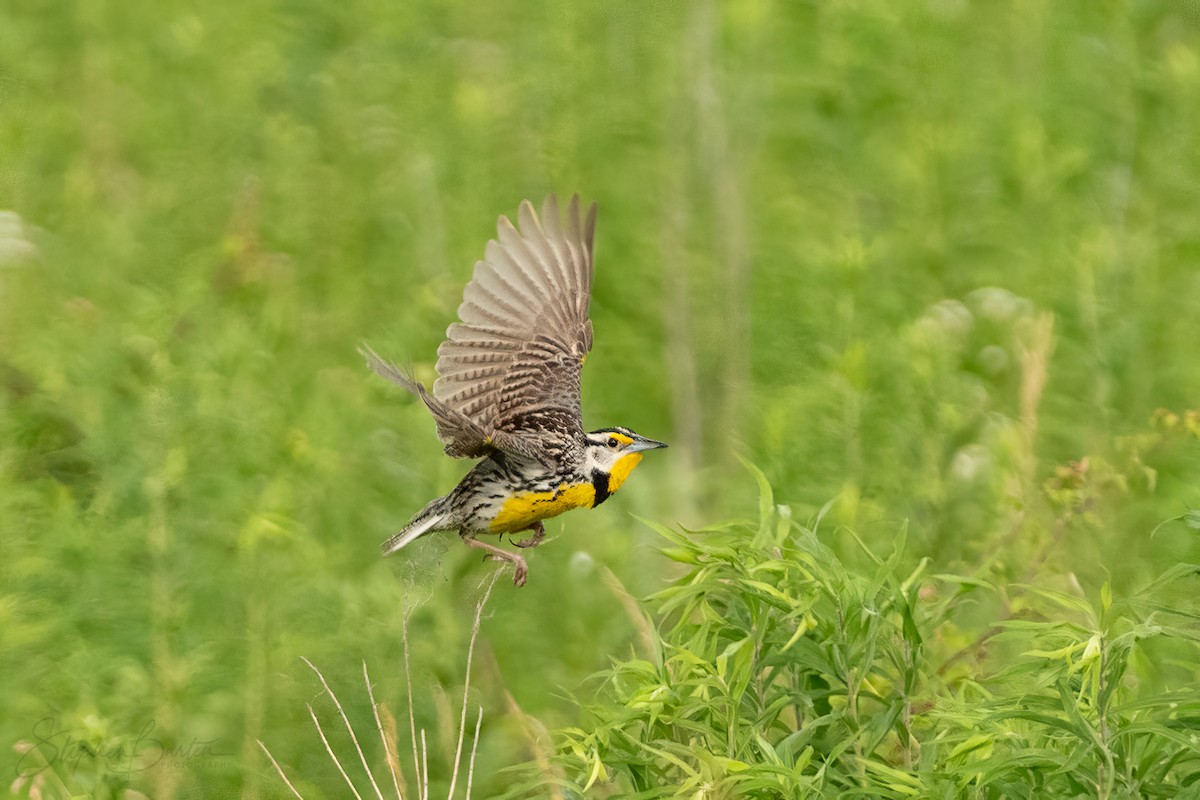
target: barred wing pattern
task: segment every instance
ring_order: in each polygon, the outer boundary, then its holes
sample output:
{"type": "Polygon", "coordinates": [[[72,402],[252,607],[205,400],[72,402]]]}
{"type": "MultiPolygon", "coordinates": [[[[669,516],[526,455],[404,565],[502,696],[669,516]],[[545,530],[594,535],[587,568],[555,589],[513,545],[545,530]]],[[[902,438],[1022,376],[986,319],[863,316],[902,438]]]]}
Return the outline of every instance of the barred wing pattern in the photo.
{"type": "Polygon", "coordinates": [[[546,197],[540,220],[528,200],[520,204],[517,229],[505,216],[498,219],[498,238],[488,243],[484,260],[478,262],[458,312],[460,321],[448,327],[447,340],[439,347],[434,398],[473,421],[501,449],[546,461],[581,437],[580,376],[583,358],[592,347],[592,329],[588,313],[593,274],[594,203],[581,220],[578,195],[571,198],[563,223],[555,196],[546,197]]]}
{"type": "Polygon", "coordinates": [[[458,311],[460,321],[449,326],[446,340],[438,349],[437,373],[432,393],[392,365],[364,350],[374,371],[418,395],[432,411],[448,455],[476,458],[496,449],[555,465],[567,449],[580,446],[581,435],[580,379],[582,361],[593,345],[588,309],[593,273],[594,203],[581,220],[578,196],[572,197],[562,221],[555,196],[546,197],[540,219],[527,200],[520,205],[517,228],[503,215],[498,222],[498,239],[488,242],[484,259],[477,264],[458,311]]]}

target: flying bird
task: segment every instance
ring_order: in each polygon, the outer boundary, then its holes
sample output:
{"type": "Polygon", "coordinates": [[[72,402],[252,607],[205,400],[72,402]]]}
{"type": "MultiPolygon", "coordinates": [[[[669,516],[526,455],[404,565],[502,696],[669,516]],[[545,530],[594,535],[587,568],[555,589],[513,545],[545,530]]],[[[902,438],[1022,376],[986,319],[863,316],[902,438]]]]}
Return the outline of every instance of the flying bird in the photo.
{"type": "Polygon", "coordinates": [[[527,200],[520,205],[516,227],[504,215],[498,219],[498,237],[487,244],[484,260],[477,262],[458,311],[459,321],[449,325],[446,339],[439,347],[433,391],[365,346],[361,350],[373,372],[418,396],[430,410],[448,456],[481,459],[449,494],[431,501],[381,547],[386,557],[422,536],[437,531],[457,531],[465,543],[514,566],[514,584],[524,586],[529,571],[523,557],[477,537],[532,532],[529,537],[513,543],[520,548],[537,547],[545,536],[543,521],[575,508],[596,508],[618,490],[647,451],[668,446],[619,425],[585,432],[582,423],[580,381],[582,366],[593,343],[593,330],[588,311],[593,275],[594,203],[581,219],[578,195],[571,198],[563,220],[554,194],[544,201],[540,218],[527,200]]]}

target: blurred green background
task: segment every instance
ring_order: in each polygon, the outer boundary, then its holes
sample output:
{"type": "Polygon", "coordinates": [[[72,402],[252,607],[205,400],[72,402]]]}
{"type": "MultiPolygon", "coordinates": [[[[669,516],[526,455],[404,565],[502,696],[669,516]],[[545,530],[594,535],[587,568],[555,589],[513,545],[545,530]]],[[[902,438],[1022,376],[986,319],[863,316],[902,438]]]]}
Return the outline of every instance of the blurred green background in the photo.
{"type": "Polygon", "coordinates": [[[798,518],[831,503],[824,541],[853,563],[843,524],[880,549],[907,518],[910,556],[964,573],[987,569],[1017,580],[1048,574],[1129,586],[1200,553],[1194,531],[1154,525],[1198,502],[1200,406],[1200,5],[1195,2],[735,2],[731,3],[187,2],[17,0],[0,5],[0,705],[3,786],[48,753],[44,796],[286,797],[256,742],[262,739],[307,798],[343,796],[344,788],[307,715],[311,702],[334,737],[340,723],[301,655],[323,669],[377,764],[380,752],[360,671],[366,661],[379,699],[405,724],[402,609],[412,607],[414,707],[436,766],[451,759],[471,616],[489,567],[447,536],[380,561],[376,546],[468,468],[443,456],[424,408],[367,373],[354,349],[363,339],[431,381],[435,351],[498,215],[553,191],[599,202],[593,315],[597,344],[584,373],[585,425],[624,424],[668,442],[603,509],[555,519],[523,590],[497,583],[476,654],[472,698],[485,709],[474,791],[481,797],[504,790],[503,768],[531,758],[539,727],[571,724],[584,677],[630,649],[638,619],[622,591],[651,592],[671,570],[633,514],[693,526],[753,513],[756,488],[733,454],[758,463],[798,518]],[[1060,526],[1022,524],[1033,504],[1059,504],[1060,526]]]}

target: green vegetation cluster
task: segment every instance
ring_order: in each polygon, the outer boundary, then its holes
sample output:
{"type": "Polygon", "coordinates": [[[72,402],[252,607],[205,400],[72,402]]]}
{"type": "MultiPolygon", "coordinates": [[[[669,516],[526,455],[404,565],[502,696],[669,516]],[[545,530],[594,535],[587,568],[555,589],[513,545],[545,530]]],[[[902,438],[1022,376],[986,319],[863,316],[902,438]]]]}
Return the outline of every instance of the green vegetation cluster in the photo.
{"type": "Polygon", "coordinates": [[[346,796],[307,704],[362,791],[358,757],[309,659],[336,692],[377,777],[390,758],[362,681],[365,661],[408,797],[416,796],[406,711],[425,738],[431,794],[450,789],[476,605],[492,570],[450,537],[430,539],[385,563],[377,544],[466,470],[442,454],[425,410],[367,374],[354,350],[362,339],[432,380],[434,354],[497,215],[552,191],[599,201],[593,350],[583,377],[585,425],[624,424],[670,443],[600,509],[555,519],[522,591],[497,582],[481,620],[466,706],[474,796],[803,793],[932,796],[1195,795],[1196,579],[1200,431],[1197,311],[1200,307],[1200,23],[1188,4],[1151,0],[656,3],[244,2],[202,5],[175,0],[0,3],[0,791],[22,798],[290,797],[260,740],[306,799],[346,796]],[[737,452],[759,467],[776,491],[757,522],[710,529],[755,503],[737,452]]]}
{"type": "MultiPolygon", "coordinates": [[[[1200,604],[1195,597],[1200,565],[1179,564],[1127,597],[1114,599],[1110,583],[1084,594],[1078,585],[993,584],[977,576],[929,573],[930,558],[904,571],[905,528],[899,530],[886,561],[850,532],[874,566],[871,570],[850,571],[818,538],[816,530],[793,520],[787,506],[775,506],[766,478],[760,474],[760,520],[683,534],[654,525],[671,544],[661,552],[689,570],[647,600],[657,624],[645,628],[645,657],[618,661],[601,674],[597,701],[584,704],[584,726],[557,731],[558,780],[534,779],[537,787],[558,786],[566,796],[677,797],[1192,797],[1200,790],[1200,604]]],[[[1194,513],[1186,523],[1200,531],[1194,513]]]]}

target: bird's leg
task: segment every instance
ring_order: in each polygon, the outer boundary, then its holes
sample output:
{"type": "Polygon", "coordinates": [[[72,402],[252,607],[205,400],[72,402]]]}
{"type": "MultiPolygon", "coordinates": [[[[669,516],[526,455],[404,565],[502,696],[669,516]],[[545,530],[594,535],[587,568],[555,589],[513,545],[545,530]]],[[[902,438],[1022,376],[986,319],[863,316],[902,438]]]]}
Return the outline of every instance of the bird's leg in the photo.
{"type": "Polygon", "coordinates": [[[493,560],[512,562],[514,569],[514,584],[519,587],[523,586],[526,582],[528,569],[524,558],[514,553],[476,539],[473,533],[461,533],[461,538],[469,546],[483,550],[489,554],[493,560]]]}
{"type": "Polygon", "coordinates": [[[535,534],[527,539],[513,542],[514,545],[520,548],[528,548],[540,546],[545,536],[544,524],[540,520],[526,530],[532,530],[535,534]]]}

